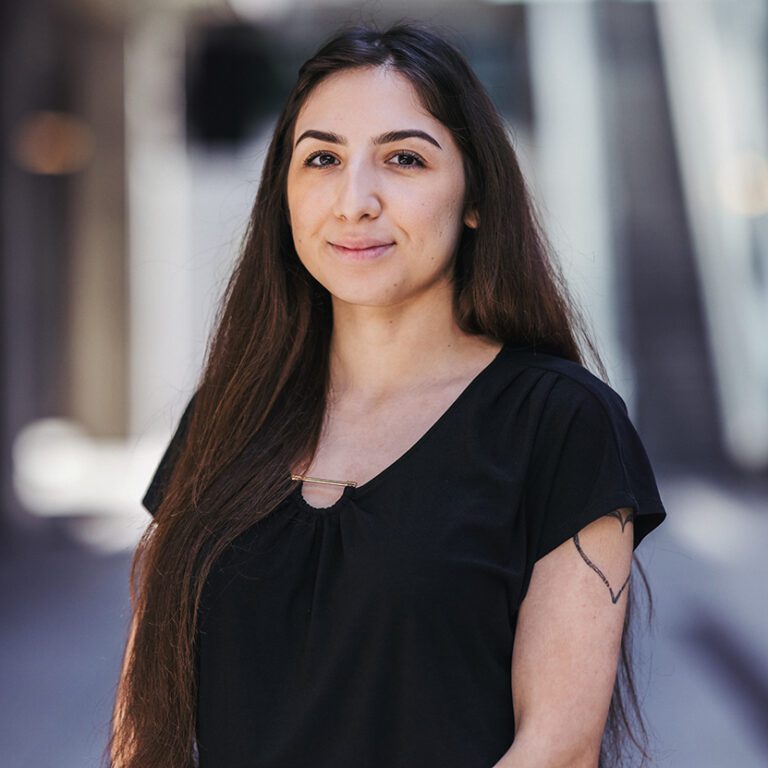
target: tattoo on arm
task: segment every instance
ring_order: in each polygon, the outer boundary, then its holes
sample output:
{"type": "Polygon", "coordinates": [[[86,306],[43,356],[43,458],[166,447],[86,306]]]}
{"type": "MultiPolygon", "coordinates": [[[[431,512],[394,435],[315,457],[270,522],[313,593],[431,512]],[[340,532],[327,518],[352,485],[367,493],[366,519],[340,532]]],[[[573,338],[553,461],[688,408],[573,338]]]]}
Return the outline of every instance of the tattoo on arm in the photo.
{"type": "MultiPolygon", "coordinates": [[[[592,562],[583,550],[580,544],[578,533],[576,533],[573,538],[574,543],[579,553],[589,567],[593,569],[600,577],[608,589],[613,604],[617,603],[623,591],[629,582],[631,573],[627,577],[624,583],[615,595],[608,580],[599,567],[592,562]]],[[[620,522],[623,534],[625,526],[630,520],[634,520],[635,515],[634,510],[630,508],[627,513],[623,513],[623,510],[615,510],[605,515],[614,517],[620,522]]]]}

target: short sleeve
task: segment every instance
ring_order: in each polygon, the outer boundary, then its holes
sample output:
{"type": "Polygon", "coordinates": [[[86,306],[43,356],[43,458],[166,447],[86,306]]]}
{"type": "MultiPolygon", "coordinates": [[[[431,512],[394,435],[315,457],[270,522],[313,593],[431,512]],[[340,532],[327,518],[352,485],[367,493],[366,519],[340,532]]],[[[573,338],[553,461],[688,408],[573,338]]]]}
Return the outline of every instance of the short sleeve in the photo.
{"type": "Polygon", "coordinates": [[[651,464],[641,440],[629,417],[625,402],[611,387],[589,373],[585,384],[562,374],[554,384],[543,407],[531,458],[531,468],[526,493],[528,512],[529,545],[533,551],[529,566],[574,535],[592,521],[620,507],[632,507],[635,513],[633,524],[634,550],[644,537],[663,522],[667,514],[659,494],[651,464]]]}
{"type": "Polygon", "coordinates": [[[147,489],[142,499],[142,504],[154,517],[154,515],[162,500],[165,488],[170,477],[171,472],[180,452],[186,432],[195,396],[194,393],[186,406],[175,431],[158,465],[147,489]]]}

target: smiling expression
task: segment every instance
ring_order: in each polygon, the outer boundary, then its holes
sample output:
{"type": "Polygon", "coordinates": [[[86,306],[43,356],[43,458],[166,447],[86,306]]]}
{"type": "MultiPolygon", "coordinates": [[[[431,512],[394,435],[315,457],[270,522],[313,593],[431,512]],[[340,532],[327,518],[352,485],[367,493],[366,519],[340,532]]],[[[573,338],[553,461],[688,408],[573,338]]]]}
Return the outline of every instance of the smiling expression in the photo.
{"type": "Polygon", "coordinates": [[[463,226],[477,226],[474,214],[463,215],[465,180],[461,153],[450,131],[423,108],[411,83],[397,71],[380,67],[341,71],[323,80],[311,93],[297,116],[292,142],[293,148],[287,179],[287,200],[295,250],[305,267],[337,300],[380,306],[396,304],[450,280],[452,264],[463,226]]]}

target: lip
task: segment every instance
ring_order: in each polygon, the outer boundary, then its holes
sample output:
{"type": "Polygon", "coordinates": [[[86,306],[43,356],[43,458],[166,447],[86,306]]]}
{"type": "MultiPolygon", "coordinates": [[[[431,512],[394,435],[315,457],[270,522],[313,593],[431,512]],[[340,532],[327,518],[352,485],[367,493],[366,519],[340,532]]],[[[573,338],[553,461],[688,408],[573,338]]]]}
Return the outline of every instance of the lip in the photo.
{"type": "MultiPolygon", "coordinates": [[[[343,259],[350,261],[364,261],[378,258],[387,252],[395,245],[392,242],[386,243],[371,241],[356,241],[365,244],[362,246],[352,247],[338,243],[330,243],[335,253],[343,259]]],[[[351,241],[345,241],[346,244],[351,241]]]]}
{"type": "Polygon", "coordinates": [[[349,250],[365,250],[381,246],[392,245],[391,241],[381,241],[368,238],[367,239],[359,238],[350,238],[339,241],[331,242],[332,245],[349,250]]]}

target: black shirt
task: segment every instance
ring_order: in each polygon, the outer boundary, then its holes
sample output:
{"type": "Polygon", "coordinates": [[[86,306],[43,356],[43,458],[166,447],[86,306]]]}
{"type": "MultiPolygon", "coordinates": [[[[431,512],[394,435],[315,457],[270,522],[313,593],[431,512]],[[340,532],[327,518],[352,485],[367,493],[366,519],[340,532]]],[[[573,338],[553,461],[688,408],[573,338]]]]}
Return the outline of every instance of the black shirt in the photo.
{"type": "MultiPolygon", "coordinates": [[[[220,557],[206,584],[198,640],[198,749],[202,768],[491,768],[512,743],[515,730],[509,668],[518,612],[536,561],[595,519],[625,505],[635,509],[634,547],[666,517],[648,458],[620,395],[581,365],[553,355],[507,344],[414,445],[370,481],[346,490],[333,506],[317,510],[302,499],[300,483],[278,508],[242,536],[220,557]]],[[[150,512],[155,509],[183,431],[189,406],[143,500],[150,512]]]]}

